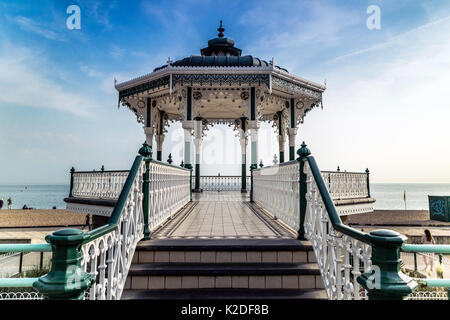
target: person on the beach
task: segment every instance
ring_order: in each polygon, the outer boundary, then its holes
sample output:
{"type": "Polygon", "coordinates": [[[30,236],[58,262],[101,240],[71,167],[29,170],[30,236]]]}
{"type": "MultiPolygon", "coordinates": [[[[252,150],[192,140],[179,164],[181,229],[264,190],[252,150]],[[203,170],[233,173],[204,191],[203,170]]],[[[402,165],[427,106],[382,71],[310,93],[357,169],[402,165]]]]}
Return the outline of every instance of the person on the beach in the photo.
{"type": "Polygon", "coordinates": [[[90,215],[88,214],[87,213],[86,218],[85,224],[82,229],[83,229],[83,231],[86,226],[90,232],[92,228],[90,219],[90,215]]]}
{"type": "Polygon", "coordinates": [[[12,200],[10,196],[7,201],[9,211],[10,210],[12,209],[12,200]]]}
{"type": "MultiPolygon", "coordinates": [[[[424,234],[421,239],[421,243],[424,244],[435,244],[435,241],[431,233],[428,229],[424,229],[424,234]]],[[[425,270],[430,266],[432,272],[433,270],[433,264],[434,266],[433,257],[433,253],[425,253],[424,252],[423,257],[425,265],[424,271],[425,270]]]]}
{"type": "Polygon", "coordinates": [[[2,209],[4,202],[4,200],[2,199],[0,199],[0,209],[2,209]]]}

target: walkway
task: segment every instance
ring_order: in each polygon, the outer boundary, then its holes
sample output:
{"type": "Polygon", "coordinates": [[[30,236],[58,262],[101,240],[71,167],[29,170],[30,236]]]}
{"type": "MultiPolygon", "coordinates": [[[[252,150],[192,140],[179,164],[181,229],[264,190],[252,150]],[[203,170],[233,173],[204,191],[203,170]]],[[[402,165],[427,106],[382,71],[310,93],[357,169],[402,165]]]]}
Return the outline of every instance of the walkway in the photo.
{"type": "Polygon", "coordinates": [[[218,192],[212,191],[198,194],[193,194],[193,202],[185,210],[186,213],[179,215],[160,230],[153,234],[152,238],[163,239],[171,238],[174,239],[288,239],[295,236],[283,228],[249,202],[248,194],[242,194],[239,192],[218,192]]]}

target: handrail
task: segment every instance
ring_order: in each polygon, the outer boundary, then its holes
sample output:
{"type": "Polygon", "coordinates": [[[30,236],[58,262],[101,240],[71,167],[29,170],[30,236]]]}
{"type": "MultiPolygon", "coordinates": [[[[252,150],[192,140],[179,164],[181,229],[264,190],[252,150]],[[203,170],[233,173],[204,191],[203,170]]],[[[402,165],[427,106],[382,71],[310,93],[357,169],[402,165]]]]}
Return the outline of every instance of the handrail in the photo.
{"type": "Polygon", "coordinates": [[[284,162],[276,164],[275,164],[268,166],[264,166],[259,168],[255,168],[252,170],[257,171],[264,169],[273,168],[282,167],[284,166],[293,164],[297,162],[297,160],[293,160],[284,162]]]}
{"type": "MultiPolygon", "coordinates": [[[[394,231],[381,229],[365,233],[343,224],[315,160],[304,142],[298,151],[300,164],[300,220],[304,222],[305,238],[311,241],[326,291],[329,299],[362,299],[366,298],[370,300],[403,299],[411,294],[418,285],[416,280],[402,273],[401,266],[400,247],[405,243],[406,237],[394,231]],[[301,205],[305,203],[305,208],[301,205]]],[[[366,168],[367,178],[369,173],[366,168]]]]}
{"type": "Polygon", "coordinates": [[[0,288],[32,288],[34,283],[40,278],[3,278],[1,279],[0,280],[0,288]]]}
{"type": "Polygon", "coordinates": [[[25,253],[26,252],[51,252],[52,250],[50,245],[48,244],[0,244],[0,253],[4,253],[21,252],[25,253]]]}
{"type": "Polygon", "coordinates": [[[333,201],[327,189],[321,173],[313,156],[307,156],[306,158],[308,162],[320,193],[327,211],[330,220],[334,228],[338,231],[342,233],[355,238],[365,243],[370,244],[370,241],[367,237],[367,233],[362,232],[353,228],[343,224],[341,219],[337,211],[333,201]]]}
{"type": "Polygon", "coordinates": [[[144,158],[142,155],[137,155],[129,173],[116,204],[110,217],[109,217],[107,225],[105,225],[85,233],[83,244],[90,242],[112,231],[117,227],[120,220],[121,215],[133,186],[134,181],[139,170],[141,164],[144,158]]]}
{"type": "Polygon", "coordinates": [[[190,169],[183,167],[171,164],[150,158],[149,160],[150,162],[160,164],[165,166],[174,168],[179,169],[186,171],[190,171],[190,169]]]}
{"type": "Polygon", "coordinates": [[[450,245],[430,244],[403,244],[400,249],[404,252],[426,253],[448,254],[450,254],[450,245]]]}
{"type": "Polygon", "coordinates": [[[74,171],[74,174],[83,174],[90,173],[88,174],[96,173],[100,174],[105,173],[125,172],[129,172],[130,171],[125,169],[123,170],[106,170],[100,171],[102,170],[97,171],[93,170],[94,171],[74,171]]]}
{"type": "MultiPolygon", "coordinates": [[[[215,178],[229,178],[231,177],[236,178],[240,178],[243,176],[239,175],[219,175],[221,176],[215,175],[202,175],[199,177],[204,178],[202,177],[215,178]]],[[[250,178],[252,176],[248,175],[247,174],[246,178],[250,178]]]]}

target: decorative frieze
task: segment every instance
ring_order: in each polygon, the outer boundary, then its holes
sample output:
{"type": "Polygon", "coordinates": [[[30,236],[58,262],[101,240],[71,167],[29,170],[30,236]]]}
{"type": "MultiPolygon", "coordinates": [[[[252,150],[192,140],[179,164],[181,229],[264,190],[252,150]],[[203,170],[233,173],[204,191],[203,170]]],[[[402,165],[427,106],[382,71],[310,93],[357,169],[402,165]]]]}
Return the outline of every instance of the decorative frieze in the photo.
{"type": "Polygon", "coordinates": [[[236,85],[236,84],[240,86],[246,83],[248,86],[255,85],[259,85],[266,84],[267,88],[269,85],[269,74],[238,74],[234,73],[226,74],[208,74],[173,74],[172,77],[173,85],[177,84],[194,86],[195,85],[204,86],[208,85],[211,86],[215,85],[224,86],[228,84],[229,86],[236,85]]]}

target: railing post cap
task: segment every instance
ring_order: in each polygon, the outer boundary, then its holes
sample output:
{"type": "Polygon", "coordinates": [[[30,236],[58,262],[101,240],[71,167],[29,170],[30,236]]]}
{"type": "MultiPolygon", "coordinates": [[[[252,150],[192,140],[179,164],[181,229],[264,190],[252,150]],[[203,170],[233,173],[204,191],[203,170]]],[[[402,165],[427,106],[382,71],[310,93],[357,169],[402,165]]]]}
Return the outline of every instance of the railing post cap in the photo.
{"type": "Polygon", "coordinates": [[[401,246],[407,239],[407,237],[395,231],[386,229],[379,229],[371,231],[368,235],[368,237],[371,242],[372,243],[376,245],[384,245],[401,246]]]}
{"type": "Polygon", "coordinates": [[[143,156],[145,157],[152,158],[152,148],[148,145],[146,141],[142,144],[144,145],[139,149],[138,153],[143,156]]]}
{"type": "Polygon", "coordinates": [[[84,234],[83,230],[75,229],[67,228],[69,229],[64,229],[58,230],[52,233],[53,235],[58,236],[68,236],[84,234]]]}
{"type": "Polygon", "coordinates": [[[76,229],[62,229],[56,231],[51,234],[47,235],[45,239],[51,244],[65,244],[80,243],[84,240],[86,235],[82,230],[76,229]]]}
{"type": "Polygon", "coordinates": [[[368,175],[370,172],[368,168],[367,167],[365,171],[368,175]]]}
{"type": "Polygon", "coordinates": [[[255,164],[251,164],[250,166],[250,170],[252,170],[257,169],[257,165],[255,164]]]}
{"type": "Polygon", "coordinates": [[[309,156],[311,153],[305,142],[303,141],[302,145],[301,143],[301,148],[297,150],[297,154],[298,154],[300,159],[309,156]]]}
{"type": "Polygon", "coordinates": [[[94,280],[93,276],[83,271],[81,265],[82,255],[80,247],[84,240],[86,234],[82,231],[78,229],[62,229],[52,233],[46,237],[46,241],[50,243],[52,247],[52,264],[50,272],[46,275],[41,277],[33,283],[33,287],[49,299],[82,299],[86,290],[93,284],[94,280]]]}
{"type": "Polygon", "coordinates": [[[73,166],[70,170],[71,173],[75,172],[75,168],[73,166]]]}

